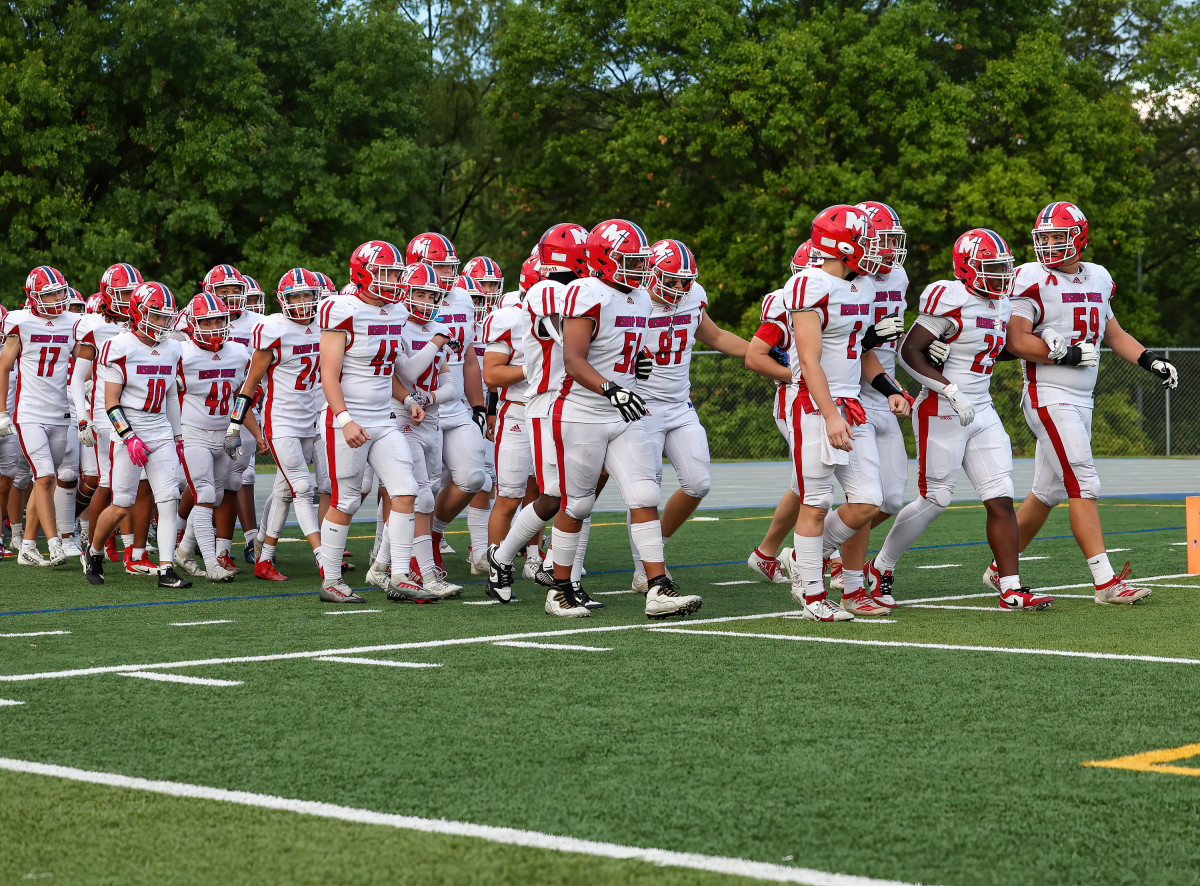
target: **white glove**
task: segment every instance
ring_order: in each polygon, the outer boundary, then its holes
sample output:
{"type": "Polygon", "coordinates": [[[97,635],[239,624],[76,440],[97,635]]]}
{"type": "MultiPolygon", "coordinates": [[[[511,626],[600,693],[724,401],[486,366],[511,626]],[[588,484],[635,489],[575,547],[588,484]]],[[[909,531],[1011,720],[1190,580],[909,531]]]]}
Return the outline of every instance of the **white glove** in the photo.
{"type": "Polygon", "coordinates": [[[1088,343],[1082,343],[1078,346],[1081,352],[1081,358],[1078,366],[1087,367],[1097,366],[1099,361],[1099,350],[1096,345],[1088,343]]]}
{"type": "Polygon", "coordinates": [[[84,389],[84,399],[89,402],[91,401],[94,389],[94,383],[93,379],[89,377],[85,382],[84,389]]]}
{"type": "Polygon", "coordinates": [[[1056,361],[1062,358],[1067,352],[1068,343],[1064,336],[1051,328],[1047,327],[1039,335],[1049,348],[1049,352],[1048,356],[1051,360],[1056,361]]]}
{"type": "Polygon", "coordinates": [[[9,413],[6,411],[0,413],[0,437],[7,437],[15,434],[16,430],[9,413]]]}
{"type": "Polygon", "coordinates": [[[1171,363],[1163,359],[1156,359],[1151,362],[1151,371],[1157,375],[1162,379],[1164,388],[1171,389],[1175,389],[1178,384],[1178,373],[1175,366],[1171,363]]]}
{"type": "Polygon", "coordinates": [[[948,343],[940,339],[934,339],[927,348],[927,352],[932,363],[940,364],[944,364],[950,355],[950,347],[948,343]]]}
{"type": "Polygon", "coordinates": [[[79,422],[78,427],[78,435],[82,445],[90,448],[96,446],[96,437],[95,426],[90,420],[84,419],[79,422]]]}
{"type": "Polygon", "coordinates": [[[971,424],[975,416],[973,404],[964,396],[960,395],[958,385],[951,383],[945,386],[942,393],[959,416],[960,425],[965,427],[971,424]]]}
{"type": "Polygon", "coordinates": [[[241,450],[241,425],[235,422],[230,422],[223,441],[223,446],[224,450],[229,457],[235,459],[239,457],[241,450]]]}
{"type": "Polygon", "coordinates": [[[427,410],[429,406],[433,404],[435,396],[426,391],[421,389],[413,390],[411,395],[413,399],[423,410],[427,410]]]}

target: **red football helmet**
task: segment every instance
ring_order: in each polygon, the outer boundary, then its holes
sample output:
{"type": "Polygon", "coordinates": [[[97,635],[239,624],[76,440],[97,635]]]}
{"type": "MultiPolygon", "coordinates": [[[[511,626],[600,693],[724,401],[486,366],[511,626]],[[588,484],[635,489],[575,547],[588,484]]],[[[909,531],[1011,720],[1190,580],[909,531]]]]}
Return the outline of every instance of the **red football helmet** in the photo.
{"type": "Polygon", "coordinates": [[[256,280],[256,279],[248,275],[243,275],[247,283],[246,298],[246,310],[262,314],[266,312],[265,298],[265,294],[256,280]]]}
{"type": "Polygon", "coordinates": [[[1089,226],[1087,218],[1075,204],[1064,201],[1056,201],[1046,206],[1039,214],[1032,231],[1036,257],[1039,263],[1048,269],[1057,268],[1078,261],[1088,244],[1089,226]]]}
{"type": "Polygon", "coordinates": [[[48,266],[40,266],[33,269],[27,277],[24,287],[27,299],[27,307],[36,314],[44,316],[59,316],[67,310],[70,288],[63,274],[55,268],[48,266]]]}
{"type": "MultiPolygon", "coordinates": [[[[437,272],[429,263],[419,262],[408,266],[405,272],[401,300],[407,307],[412,317],[421,322],[426,322],[435,318],[440,311],[445,294],[437,272]]],[[[473,296],[478,293],[475,283],[468,278],[467,287],[473,296]]]]}
{"type": "Polygon", "coordinates": [[[587,229],[575,223],[559,223],[552,226],[543,234],[533,252],[544,273],[551,271],[565,271],[580,277],[586,276],[588,272],[588,262],[586,252],[588,233],[587,229]]]}
{"type": "Polygon", "coordinates": [[[80,292],[72,287],[68,287],[68,297],[67,310],[73,313],[83,315],[86,311],[86,304],[80,292]]]}
{"type": "Polygon", "coordinates": [[[907,254],[906,243],[906,232],[900,221],[899,215],[889,205],[876,201],[862,201],[855,206],[865,211],[875,228],[882,250],[890,250],[890,256],[885,252],[881,270],[888,271],[893,267],[902,267],[907,254]]]}
{"type": "Polygon", "coordinates": [[[319,281],[323,295],[330,295],[337,294],[338,289],[331,277],[321,272],[313,272],[319,281]]]}
{"type": "Polygon", "coordinates": [[[128,308],[130,321],[135,330],[158,342],[165,340],[173,330],[177,313],[176,301],[169,289],[163,283],[148,281],[138,286],[130,296],[128,308]]]}
{"type": "Polygon", "coordinates": [[[226,304],[231,316],[235,318],[247,309],[247,294],[250,287],[246,277],[232,265],[222,264],[209,269],[202,282],[202,290],[206,293],[217,296],[226,304]]]}
{"type": "Polygon", "coordinates": [[[647,288],[652,297],[667,305],[674,306],[679,304],[690,292],[697,275],[695,259],[689,248],[679,240],[665,239],[653,243],[651,275],[647,288]]]}
{"type": "Polygon", "coordinates": [[[208,293],[201,293],[193,297],[186,311],[187,319],[187,334],[200,348],[217,352],[230,334],[230,314],[228,308],[222,299],[208,293]]]}
{"type": "Polygon", "coordinates": [[[534,252],[523,262],[519,279],[519,289],[522,295],[528,291],[535,284],[546,278],[545,272],[541,269],[536,246],[534,252]]]}
{"type": "Polygon", "coordinates": [[[355,250],[350,259],[350,280],[362,291],[385,302],[395,303],[401,300],[401,286],[406,265],[398,248],[387,241],[373,240],[363,244],[355,250]]]}
{"type": "Polygon", "coordinates": [[[292,268],[281,277],[275,293],[276,298],[285,316],[295,321],[308,322],[314,317],[324,288],[317,274],[303,268],[292,268]]]}
{"type": "Polygon", "coordinates": [[[327,291],[322,291],[321,300],[324,300],[333,296],[333,295],[352,296],[356,294],[357,288],[356,284],[349,282],[336,293],[331,293],[327,291]]]}
{"type": "Polygon", "coordinates": [[[116,263],[105,270],[99,284],[104,310],[111,315],[123,319],[129,319],[128,309],[130,296],[135,289],[145,281],[139,271],[128,263],[116,263]]]}
{"type": "Polygon", "coordinates": [[[405,257],[408,264],[429,263],[437,273],[442,289],[448,293],[452,287],[460,264],[455,248],[448,238],[438,233],[428,232],[416,236],[408,244],[405,257]]]}
{"type": "Polygon", "coordinates": [[[813,221],[811,242],[814,249],[840,259],[856,274],[870,276],[879,272],[883,258],[875,230],[866,212],[856,207],[838,203],[821,211],[813,221]]]}
{"type": "Polygon", "coordinates": [[[990,298],[1003,298],[1011,293],[1015,276],[1013,255],[1006,242],[996,233],[990,229],[976,228],[967,231],[958,238],[953,248],[953,265],[955,276],[970,289],[979,295],[990,298]]]}
{"type": "Polygon", "coordinates": [[[610,219],[597,224],[588,235],[585,246],[588,265],[593,275],[607,282],[637,288],[644,286],[650,276],[652,256],[648,239],[639,226],[624,219],[610,219]]]}
{"type": "Polygon", "coordinates": [[[797,273],[806,268],[820,267],[828,256],[813,248],[811,238],[799,246],[793,256],[790,263],[790,269],[793,274],[797,273]]]}
{"type": "Polygon", "coordinates": [[[95,314],[100,312],[103,308],[103,296],[98,292],[88,297],[85,302],[85,313],[90,314],[95,314]]]}

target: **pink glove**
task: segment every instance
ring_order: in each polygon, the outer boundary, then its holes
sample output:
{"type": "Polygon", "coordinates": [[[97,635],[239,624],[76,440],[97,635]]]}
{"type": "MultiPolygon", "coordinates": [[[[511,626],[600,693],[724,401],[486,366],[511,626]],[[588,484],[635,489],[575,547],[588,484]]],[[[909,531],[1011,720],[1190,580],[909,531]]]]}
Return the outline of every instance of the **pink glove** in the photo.
{"type": "Polygon", "coordinates": [[[182,440],[176,440],[175,443],[178,458],[181,465],[184,463],[184,445],[182,440]]]}
{"type": "Polygon", "coordinates": [[[136,434],[132,433],[122,439],[125,445],[132,463],[137,467],[141,468],[147,464],[150,452],[144,443],[136,434]]]}

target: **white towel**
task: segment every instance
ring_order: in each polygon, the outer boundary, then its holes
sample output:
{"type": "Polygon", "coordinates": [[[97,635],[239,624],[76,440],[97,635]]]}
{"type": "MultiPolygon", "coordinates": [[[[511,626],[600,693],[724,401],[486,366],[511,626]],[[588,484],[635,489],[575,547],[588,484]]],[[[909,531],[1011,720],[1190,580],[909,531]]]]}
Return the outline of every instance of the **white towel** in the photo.
{"type": "Polygon", "coordinates": [[[826,429],[825,420],[823,415],[820,420],[820,453],[822,463],[829,466],[848,465],[850,460],[850,452],[835,448],[830,441],[826,429]]]}

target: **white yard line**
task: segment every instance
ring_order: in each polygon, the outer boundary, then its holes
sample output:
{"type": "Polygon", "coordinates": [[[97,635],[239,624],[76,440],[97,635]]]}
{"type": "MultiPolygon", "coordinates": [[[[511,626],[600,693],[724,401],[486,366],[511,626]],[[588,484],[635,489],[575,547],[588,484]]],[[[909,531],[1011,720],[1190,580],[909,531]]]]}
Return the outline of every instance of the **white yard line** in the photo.
{"type": "Polygon", "coordinates": [[[486,600],[482,601],[463,601],[463,605],[483,606],[486,605],[496,605],[501,602],[497,600],[486,600]]]}
{"type": "Polygon", "coordinates": [[[732,580],[730,581],[717,582],[711,583],[715,586],[727,586],[751,584],[755,584],[760,583],[755,580],[732,580]]]}
{"type": "Polygon", "coordinates": [[[219,620],[214,620],[190,622],[169,623],[173,626],[197,626],[218,624],[231,623],[233,620],[221,619],[219,620]]]}
{"type": "MultiPolygon", "coordinates": [[[[0,675],[0,683],[84,676],[99,674],[225,664],[250,663],[310,658],[334,655],[352,655],[412,649],[421,649],[525,639],[534,639],[618,631],[651,629],[655,624],[636,623],[621,625],[608,625],[547,631],[539,631],[391,644],[259,655],[165,662],[127,664],[21,674],[0,675]]],[[[772,618],[800,613],[795,610],[748,615],[720,617],[708,619],[689,619],[688,624],[694,625],[723,623],[772,618]]]]}
{"type": "Polygon", "coordinates": [[[1195,590],[1200,590],[1200,585],[1193,584],[1191,585],[1186,584],[1150,582],[1133,580],[1131,584],[1155,588],[1177,588],[1195,590]]]}
{"type": "Polygon", "coordinates": [[[608,858],[646,862],[658,865],[713,872],[770,881],[804,884],[811,886],[914,886],[900,881],[877,879],[743,859],[631,846],[518,829],[438,819],[419,818],[333,804],[175,782],[154,780],[14,759],[0,758],[0,769],[178,797],[215,801],[411,831],[475,838],[495,843],[608,858]]]}
{"type": "MultiPolygon", "coordinates": [[[[960,595],[919,598],[903,601],[901,605],[982,598],[996,596],[995,592],[983,592],[960,595]]],[[[1093,589],[1094,585],[1090,582],[1035,588],[1036,591],[1047,592],[1084,588],[1093,589]]],[[[1138,577],[1137,582],[1146,582],[1190,577],[1188,573],[1138,577]]],[[[1076,595],[1056,594],[1057,597],[1069,598],[1073,596],[1077,596],[1082,599],[1093,595],[1076,595]]]]}
{"type": "Polygon", "coordinates": [[[437,668],[443,666],[439,663],[420,663],[382,660],[359,657],[333,656],[323,656],[315,659],[319,661],[341,663],[421,669],[426,668],[437,668]]]}
{"type": "Polygon", "coordinates": [[[576,651],[599,652],[613,651],[608,647],[596,647],[566,644],[556,644],[521,641],[498,641],[490,644],[496,646],[522,648],[576,651]]]}
{"type": "Polygon", "coordinates": [[[53,630],[49,631],[44,631],[21,633],[6,633],[0,634],[0,638],[21,638],[70,634],[72,631],[62,630],[53,630]]]}
{"type": "Polygon", "coordinates": [[[1045,560],[1050,559],[1050,556],[1037,555],[1020,555],[1018,560],[1022,561],[1045,560]]]}
{"type": "Polygon", "coordinates": [[[1108,548],[1106,553],[1110,553],[1127,552],[1133,549],[1128,548],[1108,548]]]}
{"type": "MultiPolygon", "coordinates": [[[[844,623],[857,625],[876,624],[893,624],[897,622],[893,619],[871,616],[869,617],[857,617],[851,621],[844,623]]],[[[781,617],[790,620],[805,620],[802,615],[786,615],[781,617]]]]}
{"type": "Polygon", "coordinates": [[[1195,665],[1200,665],[1200,659],[1062,650],[999,647],[878,640],[867,640],[837,637],[766,634],[743,632],[695,630],[686,628],[666,627],[651,627],[651,631],[655,632],[738,638],[749,638],[854,645],[993,653],[1036,655],[1093,659],[1195,665]]]}
{"type": "Polygon", "coordinates": [[[924,565],[915,567],[919,569],[941,569],[961,567],[962,564],[952,563],[950,564],[924,565]]]}
{"type": "Polygon", "coordinates": [[[358,614],[379,613],[384,610],[372,609],[345,609],[343,610],[327,611],[321,614],[328,616],[337,616],[351,614],[358,614]]]}
{"type": "Polygon", "coordinates": [[[708,517],[703,516],[699,517],[694,517],[690,518],[690,522],[718,522],[720,518],[714,517],[708,517]]]}
{"type": "Polygon", "coordinates": [[[4,699],[0,699],[0,706],[13,706],[22,705],[26,703],[24,701],[4,699]]]}
{"type": "Polygon", "coordinates": [[[241,681],[194,677],[182,675],[149,671],[135,671],[131,672],[123,672],[122,676],[142,678],[155,681],[210,686],[234,686],[243,685],[241,681]]]}
{"type": "Polygon", "coordinates": [[[1018,610],[1006,610],[1001,608],[997,605],[992,607],[948,604],[943,605],[930,603],[904,603],[905,607],[916,608],[954,610],[988,611],[986,612],[1014,612],[1018,610]]]}
{"type": "Polygon", "coordinates": [[[592,596],[611,595],[615,595],[630,594],[635,593],[631,590],[616,590],[618,591],[596,592],[590,595],[592,596]]]}

